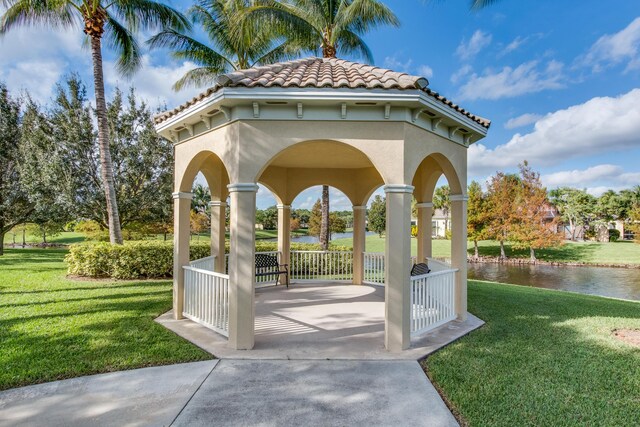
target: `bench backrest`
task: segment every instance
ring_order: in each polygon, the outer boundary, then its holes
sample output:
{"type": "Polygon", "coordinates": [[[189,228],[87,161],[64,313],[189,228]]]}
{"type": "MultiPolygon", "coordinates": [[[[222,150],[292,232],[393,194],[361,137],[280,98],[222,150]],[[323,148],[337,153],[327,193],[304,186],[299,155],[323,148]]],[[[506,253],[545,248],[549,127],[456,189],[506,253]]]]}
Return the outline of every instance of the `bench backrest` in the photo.
{"type": "Polygon", "coordinates": [[[413,265],[410,275],[413,276],[417,276],[427,274],[431,271],[426,263],[419,263],[413,265]]]}
{"type": "Polygon", "coordinates": [[[255,266],[256,270],[266,268],[276,268],[279,266],[278,259],[277,255],[269,254],[261,254],[257,253],[259,254],[255,254],[255,266]]]}

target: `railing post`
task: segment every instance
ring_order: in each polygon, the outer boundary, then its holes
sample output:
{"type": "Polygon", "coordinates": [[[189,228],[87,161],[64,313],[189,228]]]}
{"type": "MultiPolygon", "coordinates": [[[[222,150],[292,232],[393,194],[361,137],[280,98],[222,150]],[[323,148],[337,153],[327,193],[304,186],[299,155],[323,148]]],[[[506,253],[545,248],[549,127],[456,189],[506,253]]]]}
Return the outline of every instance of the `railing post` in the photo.
{"type": "Polygon", "coordinates": [[[452,235],[451,246],[451,252],[452,266],[457,269],[455,276],[455,309],[458,320],[465,320],[467,316],[467,203],[468,197],[465,195],[450,195],[452,219],[451,224],[452,235]]]}
{"type": "Polygon", "coordinates": [[[193,194],[188,192],[173,192],[174,208],[174,229],[173,268],[173,315],[175,319],[182,319],[184,306],[184,293],[185,273],[182,266],[189,266],[190,211],[193,194]]]}

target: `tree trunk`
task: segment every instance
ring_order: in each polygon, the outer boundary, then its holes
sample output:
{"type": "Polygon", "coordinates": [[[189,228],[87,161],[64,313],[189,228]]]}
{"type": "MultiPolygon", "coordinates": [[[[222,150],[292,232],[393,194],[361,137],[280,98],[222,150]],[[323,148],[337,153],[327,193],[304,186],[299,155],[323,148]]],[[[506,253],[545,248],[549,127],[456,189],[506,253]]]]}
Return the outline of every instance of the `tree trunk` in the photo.
{"type": "Polygon", "coordinates": [[[500,240],[500,259],[503,260],[507,259],[506,254],[504,247],[504,241],[502,240],[500,240]]]}
{"type": "Polygon", "coordinates": [[[530,258],[531,262],[536,263],[537,261],[535,254],[535,251],[533,247],[530,247],[530,258]]]}
{"type": "Polygon", "coordinates": [[[570,222],[571,237],[571,241],[575,241],[575,234],[576,228],[573,224],[573,222],[570,218],[569,222],[570,222]]]}
{"type": "Polygon", "coordinates": [[[477,260],[479,259],[479,253],[478,244],[477,240],[474,240],[474,259],[477,260]]]}
{"type": "Polygon", "coordinates": [[[26,228],[23,227],[22,232],[22,247],[24,248],[26,245],[26,228]]]}
{"type": "Polygon", "coordinates": [[[43,238],[43,243],[45,244],[47,243],[46,238],[46,233],[44,230],[42,234],[43,238]]]}
{"type": "MultiPolygon", "coordinates": [[[[4,242],[5,232],[0,229],[0,256],[4,255],[4,242]]],[[[15,241],[15,236],[14,239],[15,241]]]]}
{"type": "Polygon", "coordinates": [[[117,203],[113,173],[113,167],[110,150],[110,144],[108,134],[107,113],[103,75],[101,47],[101,39],[98,37],[91,37],[91,43],[94,79],[96,104],[96,110],[98,130],[98,139],[100,155],[101,173],[104,188],[107,207],[108,220],[110,240],[111,244],[122,244],[123,240],[117,203]]]}
{"type": "Polygon", "coordinates": [[[328,250],[329,242],[330,238],[329,221],[329,187],[325,185],[322,188],[321,211],[321,227],[319,239],[322,250],[328,250]]]}

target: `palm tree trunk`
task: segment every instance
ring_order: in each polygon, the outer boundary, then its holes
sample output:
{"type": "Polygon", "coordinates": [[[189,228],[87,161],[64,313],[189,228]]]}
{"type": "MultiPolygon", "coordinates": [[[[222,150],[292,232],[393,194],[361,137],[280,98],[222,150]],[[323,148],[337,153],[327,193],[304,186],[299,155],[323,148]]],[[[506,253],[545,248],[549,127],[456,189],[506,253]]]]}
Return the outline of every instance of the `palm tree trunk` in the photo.
{"type": "Polygon", "coordinates": [[[531,262],[536,263],[537,261],[537,259],[535,255],[535,251],[533,247],[530,247],[530,258],[531,262]]]}
{"type": "Polygon", "coordinates": [[[322,250],[328,250],[329,242],[329,188],[325,184],[322,188],[321,211],[321,227],[319,239],[322,250]]]}
{"type": "Polygon", "coordinates": [[[108,220],[110,240],[111,244],[122,244],[123,240],[121,228],[113,175],[113,169],[108,134],[108,128],[106,112],[105,90],[104,86],[101,47],[101,39],[98,37],[91,37],[91,43],[94,79],[96,103],[96,109],[98,129],[98,139],[100,155],[101,173],[104,188],[107,207],[108,220]]]}

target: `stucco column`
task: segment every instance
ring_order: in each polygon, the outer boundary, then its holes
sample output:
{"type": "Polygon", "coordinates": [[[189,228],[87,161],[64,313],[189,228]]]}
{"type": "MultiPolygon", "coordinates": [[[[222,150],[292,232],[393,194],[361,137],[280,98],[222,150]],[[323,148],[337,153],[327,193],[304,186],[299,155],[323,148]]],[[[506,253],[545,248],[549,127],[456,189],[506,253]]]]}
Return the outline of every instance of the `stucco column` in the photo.
{"type": "MultiPolygon", "coordinates": [[[[277,204],[278,214],[278,250],[281,254],[280,263],[290,265],[290,239],[291,231],[290,227],[291,215],[291,206],[289,205],[277,204]]],[[[280,280],[282,284],[286,279],[282,274],[280,280]]]]}
{"type": "Polygon", "coordinates": [[[353,212],[353,284],[363,285],[364,277],[364,258],[366,235],[366,206],[352,206],[353,212]]]}
{"type": "Polygon", "coordinates": [[[416,204],[417,210],[417,225],[418,229],[417,242],[417,256],[418,262],[425,262],[426,258],[432,257],[432,226],[433,204],[432,202],[425,202],[416,204]]]}
{"type": "Polygon", "coordinates": [[[385,251],[385,347],[390,351],[400,351],[406,349],[410,346],[410,280],[411,258],[411,209],[413,186],[403,184],[385,185],[386,201],[386,228],[385,251]]]}
{"type": "Polygon", "coordinates": [[[182,267],[189,265],[190,257],[189,253],[190,229],[190,217],[191,201],[194,194],[187,192],[173,192],[174,206],[174,229],[173,262],[173,311],[174,319],[183,319],[184,295],[184,271],[182,267]]]}
{"type": "Polygon", "coordinates": [[[236,349],[251,349],[254,345],[254,315],[255,309],[254,300],[255,262],[255,213],[256,193],[259,187],[254,183],[235,183],[228,185],[230,194],[230,240],[229,263],[229,347],[236,349]]]}
{"type": "Polygon", "coordinates": [[[458,269],[455,275],[455,308],[458,320],[465,320],[467,316],[467,203],[468,197],[465,195],[450,195],[451,207],[451,230],[452,234],[451,243],[451,254],[452,266],[458,269]]]}
{"type": "Polygon", "coordinates": [[[227,204],[221,201],[212,201],[209,203],[211,216],[211,255],[215,257],[214,271],[222,273],[225,273],[225,245],[226,223],[225,213],[227,204]]]}

